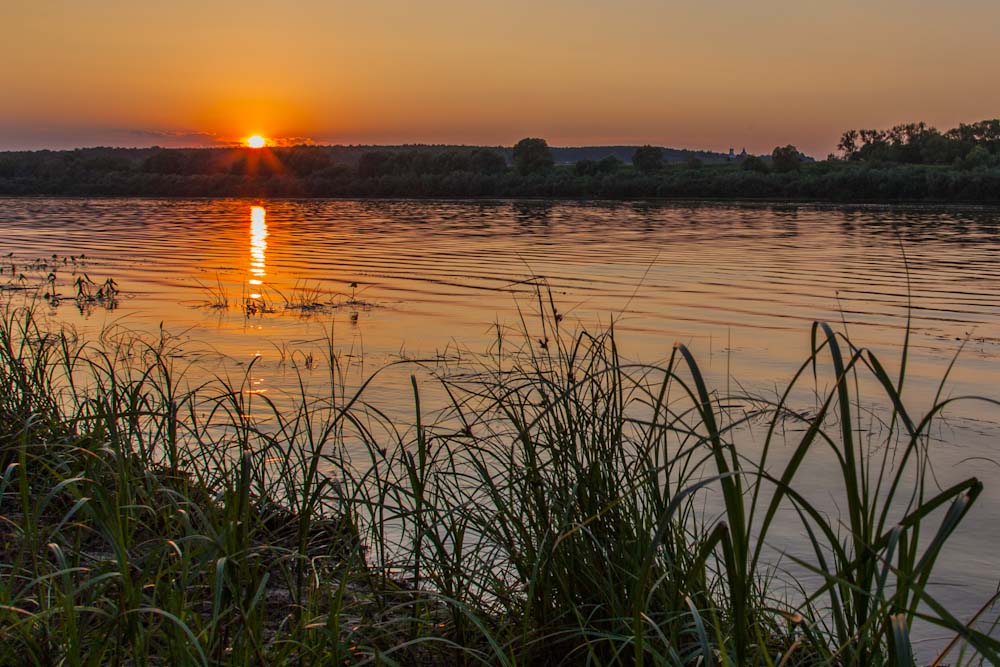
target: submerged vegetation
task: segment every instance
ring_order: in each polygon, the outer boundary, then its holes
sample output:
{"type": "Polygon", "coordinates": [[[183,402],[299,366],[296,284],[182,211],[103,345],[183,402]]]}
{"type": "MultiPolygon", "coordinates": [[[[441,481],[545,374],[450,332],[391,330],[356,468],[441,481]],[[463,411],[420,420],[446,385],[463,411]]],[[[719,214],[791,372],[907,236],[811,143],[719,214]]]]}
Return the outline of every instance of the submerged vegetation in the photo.
{"type": "Polygon", "coordinates": [[[883,130],[852,130],[842,136],[838,154],[820,162],[806,158],[792,145],[776,147],[770,155],[724,154],[650,147],[550,148],[542,138],[527,138],[511,148],[459,146],[299,146],[286,148],[140,149],[95,148],[71,151],[0,152],[0,195],[331,197],[489,197],[803,199],[815,200],[1000,201],[1000,120],[987,120],[940,132],[920,122],[883,130]]]}
{"type": "Polygon", "coordinates": [[[304,395],[284,409],[244,386],[217,381],[195,387],[170,337],[108,331],[94,344],[43,324],[32,307],[7,307],[0,319],[0,664],[246,665],[441,664],[466,665],[914,665],[913,626],[919,621],[954,639],[933,664],[998,664],[1000,640],[959,620],[935,600],[929,587],[935,564],[983,489],[972,477],[942,491],[931,483],[927,444],[933,424],[952,399],[938,399],[925,414],[914,414],[902,399],[906,353],[894,379],[885,362],[820,322],[812,330],[812,352],[781,397],[767,402],[720,394],[707,385],[692,354],[680,344],[662,367],[625,362],[612,331],[570,333],[550,302],[543,317],[515,339],[500,331],[494,351],[463,373],[437,374],[436,385],[450,400],[440,412],[427,406],[427,385],[413,379],[413,418],[402,424],[366,401],[379,373],[348,390],[333,343],[328,349],[329,394],[304,395]],[[812,503],[799,471],[818,456],[830,456],[840,515],[812,503]],[[874,383],[892,414],[864,433],[859,375],[874,383]],[[776,526],[793,522],[803,542],[781,558],[771,543],[776,526]],[[764,431],[753,451],[738,448],[739,433],[752,425],[764,431]],[[790,399],[799,384],[816,393],[815,403],[803,410],[790,399]]]}
{"type": "Polygon", "coordinates": [[[102,308],[109,311],[117,308],[120,292],[117,282],[111,276],[99,283],[91,278],[85,271],[87,264],[85,254],[64,256],[54,255],[47,258],[26,259],[17,257],[11,251],[0,262],[0,294],[15,292],[40,295],[50,307],[57,308],[64,302],[72,302],[81,313],[88,313],[96,308],[102,308]],[[62,293],[59,288],[71,286],[72,294],[62,293]]]}

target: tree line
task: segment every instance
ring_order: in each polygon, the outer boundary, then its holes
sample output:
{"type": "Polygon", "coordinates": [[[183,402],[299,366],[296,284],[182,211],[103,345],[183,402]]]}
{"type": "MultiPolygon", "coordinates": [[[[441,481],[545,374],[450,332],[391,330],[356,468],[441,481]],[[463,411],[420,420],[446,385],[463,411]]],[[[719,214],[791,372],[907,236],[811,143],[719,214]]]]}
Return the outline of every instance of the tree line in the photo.
{"type": "Polygon", "coordinates": [[[883,130],[852,130],[843,134],[838,154],[820,162],[809,159],[792,145],[776,147],[769,155],[741,155],[723,162],[714,154],[685,153],[678,162],[676,150],[666,159],[664,149],[650,145],[634,148],[630,163],[615,154],[558,165],[553,150],[543,138],[524,138],[512,148],[409,146],[385,148],[304,146],[261,149],[94,149],[0,153],[0,195],[137,196],[362,197],[766,198],[785,199],[1000,201],[1000,119],[969,124],[941,133],[921,122],[883,130]]]}
{"type": "Polygon", "coordinates": [[[897,125],[886,130],[868,129],[851,129],[843,134],[838,144],[841,159],[852,161],[880,162],[906,164],[927,164],[975,167],[997,165],[1000,154],[1000,119],[992,119],[959,126],[943,132],[922,122],[897,125]]]}

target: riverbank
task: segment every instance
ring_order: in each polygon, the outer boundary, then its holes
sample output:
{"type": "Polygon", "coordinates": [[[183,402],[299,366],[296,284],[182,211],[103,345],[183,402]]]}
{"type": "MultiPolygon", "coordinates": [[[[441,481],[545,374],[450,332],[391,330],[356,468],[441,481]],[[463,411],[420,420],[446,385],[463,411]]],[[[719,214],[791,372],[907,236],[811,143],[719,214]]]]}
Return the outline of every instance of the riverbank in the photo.
{"type": "Polygon", "coordinates": [[[43,326],[30,309],[9,307],[0,319],[0,491],[3,582],[0,586],[0,662],[88,664],[554,664],[913,665],[911,630],[918,619],[972,646],[946,655],[951,665],[997,660],[1000,642],[968,627],[935,602],[927,587],[937,560],[948,558],[948,539],[974,504],[983,484],[971,478],[943,491],[932,491],[924,454],[941,402],[923,414],[910,414],[899,393],[904,377],[890,378],[882,361],[822,325],[813,328],[814,352],[793,382],[810,384],[814,358],[832,375],[813,412],[798,411],[781,397],[747,411],[746,397],[720,395],[705,383],[695,358],[681,345],[662,368],[623,362],[611,332],[567,332],[551,311],[471,374],[439,378],[453,400],[446,414],[427,414],[414,379],[412,423],[392,423],[366,397],[378,373],[356,393],[342,390],[337,351],[329,345],[330,390],[326,398],[303,395],[294,409],[280,410],[246,384],[186,386],[184,356],[168,336],[110,335],[92,343],[43,326]],[[821,448],[837,452],[841,515],[826,516],[797,485],[797,469],[821,448]],[[890,422],[869,433],[855,431],[854,371],[874,379],[895,411],[890,422]],[[802,576],[796,581],[763,554],[779,515],[801,521],[803,555],[789,557],[802,576]],[[749,421],[765,425],[763,449],[755,459],[737,452],[733,435],[749,421]],[[795,454],[779,466],[772,451],[780,446],[795,454]]]}

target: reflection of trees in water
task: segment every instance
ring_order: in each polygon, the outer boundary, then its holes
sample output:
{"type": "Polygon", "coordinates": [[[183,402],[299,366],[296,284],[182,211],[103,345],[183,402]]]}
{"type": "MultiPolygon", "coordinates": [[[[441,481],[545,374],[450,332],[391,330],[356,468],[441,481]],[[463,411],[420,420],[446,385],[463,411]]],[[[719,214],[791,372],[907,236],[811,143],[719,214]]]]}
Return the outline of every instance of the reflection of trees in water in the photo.
{"type": "Polygon", "coordinates": [[[719,236],[751,234],[766,234],[774,238],[792,238],[810,230],[810,225],[820,225],[817,229],[838,228],[845,234],[861,236],[878,236],[880,244],[900,239],[907,243],[932,241],[954,244],[1000,243],[1000,207],[981,206],[871,205],[800,204],[792,203],[720,203],[702,202],[687,204],[664,202],[634,202],[629,209],[632,214],[623,223],[640,222],[642,230],[652,233],[676,229],[702,228],[707,232],[714,230],[719,236]]]}
{"type": "Polygon", "coordinates": [[[443,233],[458,237],[521,235],[572,236],[572,243],[579,245],[606,242],[618,232],[628,232],[633,240],[650,243],[679,242],[688,239],[792,239],[819,232],[840,233],[885,246],[901,239],[906,243],[937,241],[952,244],[1000,243],[1000,207],[937,207],[922,205],[844,205],[805,203],[741,202],[677,202],[648,200],[629,202],[542,200],[417,201],[411,200],[359,200],[353,204],[367,221],[381,232],[387,230],[386,223],[412,232],[443,233]]]}
{"type": "MultiPolygon", "coordinates": [[[[775,207],[770,210],[775,219],[774,232],[773,236],[782,239],[793,238],[799,236],[799,228],[800,214],[801,210],[797,207],[775,207]]],[[[744,216],[740,218],[749,221],[753,221],[753,216],[744,216]]]]}
{"type": "Polygon", "coordinates": [[[550,219],[555,203],[551,201],[525,201],[521,202],[515,202],[512,207],[514,219],[523,230],[532,233],[539,231],[537,228],[542,228],[542,232],[549,227],[550,219]]]}
{"type": "Polygon", "coordinates": [[[720,234],[732,233],[737,226],[741,231],[781,238],[792,238],[808,232],[838,229],[846,234],[871,238],[876,236],[880,245],[902,239],[904,243],[939,242],[950,244],[1000,243],[1000,207],[990,206],[862,205],[788,204],[705,204],[680,208],[665,201],[663,204],[647,203],[632,206],[637,219],[641,219],[645,228],[661,229],[672,224],[683,224],[687,227],[713,225],[720,234]],[[671,220],[679,214],[687,219],[682,223],[671,220]]]}
{"type": "MultiPolygon", "coordinates": [[[[883,237],[891,237],[892,241],[901,240],[905,243],[917,243],[931,241],[952,244],[969,245],[1000,242],[1000,207],[958,207],[939,208],[922,206],[904,207],[872,207],[829,208],[828,213],[840,214],[839,225],[843,232],[848,234],[883,237]]],[[[880,239],[883,243],[889,239],[880,239]]]]}
{"type": "Polygon", "coordinates": [[[627,219],[629,229],[641,233],[640,238],[648,238],[653,236],[658,230],[660,226],[658,214],[660,208],[657,204],[649,202],[636,202],[630,205],[630,214],[627,219]]]}

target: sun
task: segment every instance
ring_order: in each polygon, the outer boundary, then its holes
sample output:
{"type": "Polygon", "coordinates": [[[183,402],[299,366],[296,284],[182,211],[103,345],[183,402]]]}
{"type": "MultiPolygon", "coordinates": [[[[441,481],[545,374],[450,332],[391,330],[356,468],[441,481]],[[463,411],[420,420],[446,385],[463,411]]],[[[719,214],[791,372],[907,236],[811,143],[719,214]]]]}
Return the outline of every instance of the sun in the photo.
{"type": "Polygon", "coordinates": [[[265,147],[267,141],[264,136],[258,135],[252,135],[245,140],[246,145],[251,148],[257,149],[265,147]]]}

